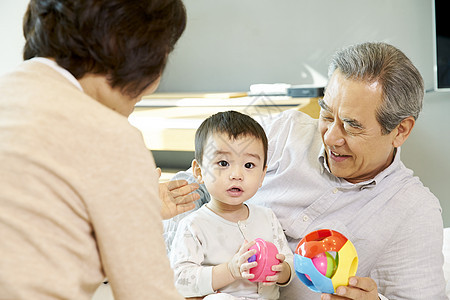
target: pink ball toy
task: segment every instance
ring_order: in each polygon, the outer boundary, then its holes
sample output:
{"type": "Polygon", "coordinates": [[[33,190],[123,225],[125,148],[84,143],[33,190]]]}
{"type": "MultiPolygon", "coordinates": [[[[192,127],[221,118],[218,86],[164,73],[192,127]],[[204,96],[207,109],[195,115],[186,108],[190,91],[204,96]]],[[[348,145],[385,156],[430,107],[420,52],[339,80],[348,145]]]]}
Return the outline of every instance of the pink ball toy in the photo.
{"type": "MultiPolygon", "coordinates": [[[[330,278],[334,275],[336,268],[336,262],[332,255],[326,251],[315,256],[311,259],[316,269],[323,275],[329,278],[330,278]]],[[[311,280],[307,274],[306,277],[310,280],[311,280]]]]}
{"type": "Polygon", "coordinates": [[[249,250],[256,249],[256,254],[249,258],[248,261],[251,262],[255,261],[259,264],[257,266],[250,269],[250,273],[255,275],[253,279],[249,279],[249,281],[256,282],[266,282],[266,277],[275,275],[277,273],[271,269],[273,265],[277,265],[281,262],[276,258],[276,254],[278,254],[278,250],[274,244],[259,238],[256,239],[256,244],[252,246],[249,250]]]}

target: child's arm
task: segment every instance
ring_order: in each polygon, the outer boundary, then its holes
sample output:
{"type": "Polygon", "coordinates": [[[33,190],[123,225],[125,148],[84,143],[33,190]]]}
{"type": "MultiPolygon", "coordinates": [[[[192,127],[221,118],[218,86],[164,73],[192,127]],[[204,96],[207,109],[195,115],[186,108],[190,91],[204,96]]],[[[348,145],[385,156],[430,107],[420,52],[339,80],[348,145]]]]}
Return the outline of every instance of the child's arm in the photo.
{"type": "Polygon", "coordinates": [[[229,262],[224,263],[214,266],[212,272],[212,285],[214,292],[230,284],[238,279],[250,279],[254,277],[254,275],[249,273],[250,268],[255,267],[257,263],[255,262],[249,263],[248,260],[252,255],[256,254],[256,250],[247,250],[256,243],[253,241],[249,242],[245,241],[241,246],[237,253],[233,257],[229,262]]]}
{"type": "Polygon", "coordinates": [[[272,222],[274,238],[274,243],[277,247],[282,258],[276,257],[282,262],[278,265],[273,267],[273,271],[281,272],[271,277],[279,276],[268,280],[274,282],[271,284],[277,284],[283,286],[289,284],[293,277],[294,272],[293,259],[293,254],[288,244],[286,237],[279,221],[275,215],[272,210],[272,222]]]}
{"type": "Polygon", "coordinates": [[[203,266],[204,258],[205,254],[202,247],[202,241],[204,237],[202,233],[201,228],[186,218],[180,221],[174,238],[171,252],[169,257],[171,265],[174,271],[175,285],[179,293],[186,298],[191,297],[198,297],[214,293],[212,286],[212,266],[203,266]]]}

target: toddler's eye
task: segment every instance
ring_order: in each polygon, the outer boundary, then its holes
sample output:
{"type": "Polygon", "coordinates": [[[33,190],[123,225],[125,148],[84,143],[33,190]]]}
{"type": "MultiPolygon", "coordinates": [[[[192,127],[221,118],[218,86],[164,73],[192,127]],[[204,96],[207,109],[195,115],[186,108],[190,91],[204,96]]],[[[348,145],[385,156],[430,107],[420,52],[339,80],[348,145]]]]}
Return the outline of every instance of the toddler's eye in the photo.
{"type": "Polygon", "coordinates": [[[228,166],[228,162],[226,161],[222,161],[224,160],[218,162],[219,166],[224,167],[228,166]]]}
{"type": "Polygon", "coordinates": [[[249,162],[244,165],[246,167],[244,168],[249,168],[250,169],[254,167],[255,165],[252,163],[249,162]]]}

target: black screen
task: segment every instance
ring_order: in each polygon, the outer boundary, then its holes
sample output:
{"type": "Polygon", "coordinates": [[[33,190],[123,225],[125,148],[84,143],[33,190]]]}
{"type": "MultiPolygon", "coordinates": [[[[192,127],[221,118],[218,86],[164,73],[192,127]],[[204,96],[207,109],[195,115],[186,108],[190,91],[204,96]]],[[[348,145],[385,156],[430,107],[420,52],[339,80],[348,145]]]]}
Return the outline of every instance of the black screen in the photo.
{"type": "Polygon", "coordinates": [[[435,0],[435,9],[434,13],[435,15],[436,53],[437,79],[437,88],[440,89],[446,88],[450,88],[450,19],[449,0],[435,0]]]}

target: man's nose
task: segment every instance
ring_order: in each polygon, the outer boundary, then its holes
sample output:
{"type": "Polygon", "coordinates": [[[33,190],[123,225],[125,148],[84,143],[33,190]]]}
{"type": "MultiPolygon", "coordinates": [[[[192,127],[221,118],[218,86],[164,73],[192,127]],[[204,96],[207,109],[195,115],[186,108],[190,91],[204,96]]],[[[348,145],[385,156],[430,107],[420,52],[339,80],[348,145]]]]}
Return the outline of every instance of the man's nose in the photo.
{"type": "Polygon", "coordinates": [[[343,128],[337,123],[336,122],[329,124],[329,125],[323,137],[325,144],[331,147],[336,147],[341,146],[345,144],[344,134],[345,132],[343,128]]]}

